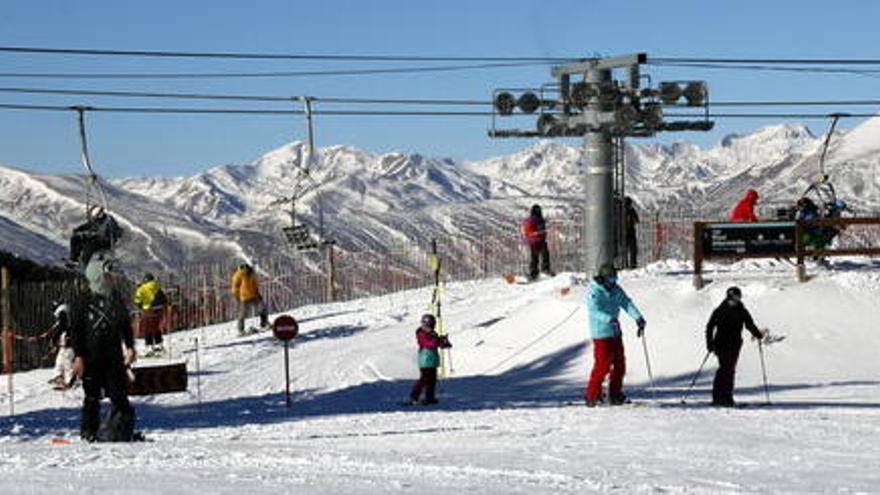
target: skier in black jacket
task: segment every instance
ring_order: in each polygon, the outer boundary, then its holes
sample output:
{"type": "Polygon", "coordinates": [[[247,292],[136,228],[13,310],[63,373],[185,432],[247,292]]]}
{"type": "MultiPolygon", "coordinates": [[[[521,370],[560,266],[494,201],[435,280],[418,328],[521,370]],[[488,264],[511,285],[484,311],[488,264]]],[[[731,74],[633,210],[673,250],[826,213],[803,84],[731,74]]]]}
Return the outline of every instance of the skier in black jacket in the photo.
{"type": "Polygon", "coordinates": [[[81,376],[85,395],[81,419],[81,437],[87,441],[131,441],[134,433],[135,413],[128,399],[126,365],[134,361],[135,355],[131,323],[124,293],[110,262],[97,255],[91,260],[86,268],[86,277],[89,289],[81,292],[72,306],[70,323],[74,352],[74,370],[81,376]],[[112,406],[104,425],[100,425],[100,402],[102,394],[110,399],[112,406]]]}
{"type": "Polygon", "coordinates": [[[729,287],[726,293],[726,298],[713,312],[706,326],[706,340],[708,352],[714,352],[718,358],[719,366],[713,382],[713,405],[727,407],[734,407],[733,392],[736,366],[743,341],[741,334],[744,325],[756,339],[761,339],[765,336],[756,326],[749,312],[742,303],[742,293],[738,287],[729,287]]]}

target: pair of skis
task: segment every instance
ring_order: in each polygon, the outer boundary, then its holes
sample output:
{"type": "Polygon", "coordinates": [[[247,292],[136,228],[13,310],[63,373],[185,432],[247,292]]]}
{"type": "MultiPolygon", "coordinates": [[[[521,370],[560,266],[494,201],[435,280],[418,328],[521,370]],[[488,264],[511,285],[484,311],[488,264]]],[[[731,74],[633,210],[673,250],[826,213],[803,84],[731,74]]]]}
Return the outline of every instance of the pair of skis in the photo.
{"type": "MultiPolygon", "coordinates": [[[[438,335],[442,336],[446,335],[442,318],[442,314],[440,273],[442,262],[438,254],[437,241],[432,239],[432,251],[428,258],[429,266],[433,274],[434,282],[429,310],[436,317],[436,331],[438,335]]],[[[451,349],[449,348],[440,348],[440,377],[444,378],[454,372],[451,349]]]]}

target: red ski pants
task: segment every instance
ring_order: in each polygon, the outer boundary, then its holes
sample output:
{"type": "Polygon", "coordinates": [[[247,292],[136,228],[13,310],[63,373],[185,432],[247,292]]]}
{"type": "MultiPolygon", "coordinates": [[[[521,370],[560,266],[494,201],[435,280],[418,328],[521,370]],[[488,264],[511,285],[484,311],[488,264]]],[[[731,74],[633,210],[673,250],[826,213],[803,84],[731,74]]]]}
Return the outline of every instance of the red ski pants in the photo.
{"type": "Polygon", "coordinates": [[[621,396],[623,379],[626,369],[623,341],[621,336],[614,337],[592,340],[594,353],[594,364],[585,391],[585,399],[592,401],[597,400],[601,393],[603,380],[610,372],[609,387],[609,397],[621,396]]]}
{"type": "Polygon", "coordinates": [[[435,392],[437,380],[437,367],[424,368],[424,367],[420,369],[420,378],[415,382],[411,391],[410,398],[414,401],[418,401],[423,389],[425,393],[425,400],[432,401],[436,400],[435,392]]]}

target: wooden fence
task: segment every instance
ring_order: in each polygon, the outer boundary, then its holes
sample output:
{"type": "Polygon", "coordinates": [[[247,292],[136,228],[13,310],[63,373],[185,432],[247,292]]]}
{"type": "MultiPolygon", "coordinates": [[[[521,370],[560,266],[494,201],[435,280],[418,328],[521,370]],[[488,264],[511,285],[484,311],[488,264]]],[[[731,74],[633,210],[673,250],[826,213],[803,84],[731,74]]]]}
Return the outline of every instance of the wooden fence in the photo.
{"type": "MultiPolygon", "coordinates": [[[[348,252],[335,247],[287,256],[251,260],[258,274],[262,292],[271,312],[285,311],[306,305],[380,295],[431,285],[433,281],[428,259],[430,244],[401,243],[381,251],[348,252]]],[[[210,264],[188,265],[168,273],[154,273],[169,297],[167,328],[171,331],[192,328],[234,320],[237,316],[237,307],[229,288],[232,273],[241,260],[229,259],[210,264]]],[[[4,349],[9,348],[14,356],[7,369],[23,370],[52,365],[54,361],[49,340],[40,337],[52,324],[53,301],[68,301],[76,291],[75,282],[12,283],[7,293],[9,309],[0,308],[0,317],[7,318],[13,341],[0,343],[4,349]]],[[[509,273],[526,274],[528,262],[528,251],[514,225],[507,231],[465,241],[438,239],[438,252],[443,261],[442,278],[446,282],[494,277],[509,273]]],[[[692,220],[688,218],[665,220],[652,213],[645,213],[637,229],[641,264],[661,259],[686,257],[691,250],[692,236],[692,220]]],[[[548,222],[548,242],[553,270],[558,271],[583,271],[583,227],[577,220],[548,222]]],[[[142,274],[129,272],[130,289],[142,274]]]]}

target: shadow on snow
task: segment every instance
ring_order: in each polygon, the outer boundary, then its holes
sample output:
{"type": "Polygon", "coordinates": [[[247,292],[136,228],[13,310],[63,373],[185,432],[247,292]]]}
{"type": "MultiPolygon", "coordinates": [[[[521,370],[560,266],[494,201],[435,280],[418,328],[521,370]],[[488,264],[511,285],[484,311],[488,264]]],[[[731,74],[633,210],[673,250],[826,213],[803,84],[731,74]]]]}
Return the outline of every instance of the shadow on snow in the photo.
{"type": "MultiPolygon", "coordinates": [[[[208,402],[179,404],[136,403],[139,428],[150,430],[171,430],[185,428],[233,427],[246,425],[282,423],[317,417],[414,411],[473,411],[499,409],[538,409],[570,404],[577,405],[581,400],[583,383],[561,378],[567,369],[583,361],[584,344],[575,344],[497,375],[454,377],[441,381],[438,388],[441,404],[429,408],[403,405],[414,380],[404,379],[371,382],[333,391],[297,390],[292,393],[293,406],[286,408],[283,392],[208,402]]],[[[0,419],[0,435],[28,439],[78,430],[79,408],[70,407],[41,410],[0,419]]],[[[711,392],[712,373],[706,370],[689,396],[689,403],[681,405],[681,399],[693,376],[693,372],[664,377],[657,381],[658,389],[653,393],[643,384],[630,384],[629,393],[633,399],[650,400],[655,396],[664,407],[693,408],[695,402],[705,404],[711,392]]],[[[846,409],[880,409],[880,403],[819,401],[779,401],[762,408],[793,409],[833,408],[846,409]]],[[[842,382],[770,385],[770,393],[832,387],[877,386],[880,381],[846,381],[842,382]]],[[[737,397],[749,397],[751,405],[764,401],[764,388],[760,385],[736,389],[737,397]]],[[[334,327],[323,334],[323,339],[338,333],[361,331],[360,327],[334,327]]]]}

